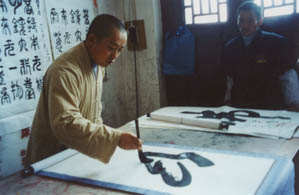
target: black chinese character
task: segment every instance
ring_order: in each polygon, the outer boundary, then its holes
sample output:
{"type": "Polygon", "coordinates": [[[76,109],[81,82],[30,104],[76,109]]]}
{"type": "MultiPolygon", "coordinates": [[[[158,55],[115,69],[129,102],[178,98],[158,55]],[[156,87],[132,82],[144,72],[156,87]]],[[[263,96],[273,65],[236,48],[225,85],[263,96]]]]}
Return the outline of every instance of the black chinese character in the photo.
{"type": "Polygon", "coordinates": [[[25,8],[24,9],[25,13],[28,13],[26,14],[31,15],[32,14],[33,16],[34,12],[33,14],[33,9],[31,5],[31,0],[23,0],[25,4],[25,8]]]}
{"type": "Polygon", "coordinates": [[[1,101],[1,103],[2,105],[10,103],[8,104],[12,103],[11,102],[9,94],[7,92],[7,88],[5,87],[3,87],[0,93],[2,94],[1,101]]]}
{"type": "Polygon", "coordinates": [[[11,35],[11,32],[8,25],[8,19],[3,17],[1,20],[2,21],[1,26],[2,28],[3,26],[2,30],[2,34],[4,35],[8,35],[7,34],[11,35]]]}
{"type": "Polygon", "coordinates": [[[5,49],[4,50],[4,55],[7,56],[7,55],[11,56],[15,56],[15,53],[13,53],[14,49],[14,44],[10,39],[5,41],[8,43],[4,44],[5,49]]]}
{"type": "Polygon", "coordinates": [[[4,1],[2,0],[0,0],[0,7],[2,10],[2,12],[7,12],[7,7],[4,1]]]}
{"type": "Polygon", "coordinates": [[[62,19],[62,23],[66,25],[68,24],[66,12],[63,8],[61,12],[62,16],[61,15],[62,19]]]}
{"type": "Polygon", "coordinates": [[[61,51],[62,47],[62,44],[61,33],[59,32],[55,33],[54,32],[54,37],[56,37],[56,44],[55,48],[61,53],[62,53],[62,49],[61,51]]]}
{"type": "Polygon", "coordinates": [[[36,51],[38,48],[39,50],[38,37],[34,35],[33,34],[31,38],[30,36],[31,42],[32,40],[31,44],[31,48],[32,48],[36,51]]]}
{"type": "Polygon", "coordinates": [[[71,23],[75,23],[75,13],[72,9],[70,12],[71,18],[71,23]]]}
{"type": "Polygon", "coordinates": [[[70,43],[70,38],[71,34],[69,32],[65,32],[64,39],[64,44],[70,44],[71,42],[70,43]]]}
{"type": "Polygon", "coordinates": [[[36,0],[36,4],[38,9],[38,13],[40,16],[40,4],[39,0],[36,0]]]}
{"type": "Polygon", "coordinates": [[[58,13],[57,13],[55,8],[52,8],[50,14],[51,24],[54,24],[55,22],[58,23],[59,21],[58,13]]]}
{"type": "Polygon", "coordinates": [[[21,66],[20,71],[21,75],[26,75],[30,74],[31,76],[31,67],[29,63],[29,58],[22,58],[24,59],[20,59],[20,64],[21,66]]]}
{"type": "Polygon", "coordinates": [[[83,14],[83,16],[85,20],[84,19],[84,24],[89,25],[90,23],[89,18],[88,9],[83,9],[84,16],[83,14]]]}
{"type": "Polygon", "coordinates": [[[24,49],[24,51],[28,51],[27,47],[26,49],[27,44],[25,40],[24,40],[22,37],[18,43],[20,48],[20,52],[22,52],[24,49]]]}
{"type": "Polygon", "coordinates": [[[12,23],[14,24],[13,27],[14,31],[13,29],[13,33],[18,33],[19,32],[18,29],[18,20],[15,18],[13,18],[12,23]]]}
{"type": "Polygon", "coordinates": [[[24,18],[22,17],[20,17],[18,21],[18,23],[20,26],[20,31],[19,31],[21,36],[24,35],[25,36],[26,35],[25,26],[26,22],[24,18]]]}
{"type": "Polygon", "coordinates": [[[16,10],[21,6],[23,1],[21,0],[9,0],[9,4],[14,7],[14,13],[16,16],[16,10]]]}
{"type": "Polygon", "coordinates": [[[81,38],[82,34],[77,28],[77,31],[75,33],[76,41],[81,41],[81,38]]]}
{"type": "Polygon", "coordinates": [[[43,85],[43,78],[36,78],[37,89],[39,93],[42,89],[43,85]]]}
{"type": "Polygon", "coordinates": [[[81,15],[79,10],[77,8],[75,12],[75,13],[77,21],[77,24],[80,25],[80,17],[81,15]]]}
{"type": "Polygon", "coordinates": [[[25,82],[24,80],[24,85],[26,89],[25,92],[25,98],[26,100],[35,99],[35,93],[33,88],[32,87],[32,82],[30,78],[26,77],[25,82]]]}
{"type": "Polygon", "coordinates": [[[31,23],[31,27],[33,31],[34,29],[36,33],[37,31],[35,18],[33,17],[31,17],[31,22],[30,20],[31,23]]]}
{"type": "Polygon", "coordinates": [[[3,70],[1,71],[0,72],[0,85],[5,85],[4,78],[5,75],[3,70]]]}
{"type": "Polygon", "coordinates": [[[29,34],[31,31],[31,30],[35,30],[35,32],[37,32],[35,18],[33,17],[27,17],[27,23],[28,25],[27,26],[29,34]]]}
{"type": "MultiPolygon", "coordinates": [[[[5,75],[3,70],[2,70],[0,70],[0,85],[5,85],[4,77],[5,75]]],[[[1,69],[4,67],[2,66],[0,66],[1,69]]]]}
{"type": "Polygon", "coordinates": [[[38,56],[34,56],[34,59],[32,60],[33,62],[33,71],[38,70],[36,71],[41,71],[41,67],[40,69],[41,63],[40,58],[38,56]]]}
{"type": "Polygon", "coordinates": [[[18,81],[15,82],[15,84],[12,80],[11,82],[11,91],[13,94],[13,100],[16,100],[18,98],[19,100],[22,99],[23,95],[23,89],[19,84],[18,86],[18,81]]]}

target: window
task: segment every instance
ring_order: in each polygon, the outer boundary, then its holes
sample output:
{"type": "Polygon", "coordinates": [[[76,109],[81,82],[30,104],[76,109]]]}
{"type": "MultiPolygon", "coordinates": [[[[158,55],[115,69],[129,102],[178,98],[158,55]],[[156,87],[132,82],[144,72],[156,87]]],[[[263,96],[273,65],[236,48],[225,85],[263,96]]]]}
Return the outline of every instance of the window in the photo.
{"type": "Polygon", "coordinates": [[[227,0],[184,0],[185,25],[186,24],[193,24],[214,23],[219,23],[226,22],[227,20],[227,0]]]}
{"type": "Polygon", "coordinates": [[[299,0],[254,0],[255,3],[263,7],[264,9],[264,17],[270,17],[275,16],[288,15],[292,14],[296,12],[299,13],[299,0]]]}

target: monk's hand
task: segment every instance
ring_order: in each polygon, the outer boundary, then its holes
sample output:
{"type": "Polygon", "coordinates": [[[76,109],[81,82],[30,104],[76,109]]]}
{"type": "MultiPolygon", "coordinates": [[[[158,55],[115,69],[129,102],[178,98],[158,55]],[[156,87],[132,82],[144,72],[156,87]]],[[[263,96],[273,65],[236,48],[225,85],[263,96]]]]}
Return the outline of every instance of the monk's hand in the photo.
{"type": "Polygon", "coordinates": [[[123,149],[128,150],[136,149],[141,150],[142,148],[142,141],[136,137],[133,133],[127,132],[123,132],[120,138],[118,146],[123,149]]]}

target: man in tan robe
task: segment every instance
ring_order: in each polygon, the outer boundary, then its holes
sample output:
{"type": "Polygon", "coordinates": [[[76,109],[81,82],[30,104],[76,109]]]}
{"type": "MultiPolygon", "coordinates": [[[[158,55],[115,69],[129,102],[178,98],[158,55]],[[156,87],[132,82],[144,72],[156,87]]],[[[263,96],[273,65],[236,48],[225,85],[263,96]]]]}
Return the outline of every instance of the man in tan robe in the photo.
{"type": "Polygon", "coordinates": [[[110,15],[104,14],[96,17],[93,21],[90,27],[85,41],[67,51],[54,61],[45,74],[43,86],[35,116],[33,121],[31,135],[27,149],[26,162],[27,166],[35,162],[39,161],[56,153],[66,146],[77,150],[89,156],[97,159],[105,163],[108,163],[117,146],[123,149],[141,149],[141,141],[133,134],[114,129],[103,124],[101,117],[101,113],[102,109],[101,100],[103,73],[103,68],[111,64],[119,55],[125,46],[127,41],[127,32],[121,21],[110,15]]]}

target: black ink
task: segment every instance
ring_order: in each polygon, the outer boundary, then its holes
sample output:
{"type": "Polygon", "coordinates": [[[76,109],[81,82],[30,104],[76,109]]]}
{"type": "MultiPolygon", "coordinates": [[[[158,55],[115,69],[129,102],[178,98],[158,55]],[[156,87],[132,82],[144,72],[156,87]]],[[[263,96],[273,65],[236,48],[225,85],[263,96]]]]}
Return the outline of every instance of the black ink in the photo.
{"type": "Polygon", "coordinates": [[[6,56],[10,55],[8,56],[15,56],[15,53],[13,53],[14,49],[14,42],[13,44],[12,40],[8,39],[7,41],[6,39],[6,44],[4,44],[4,48],[5,46],[4,51],[4,55],[6,56]]]}
{"type": "Polygon", "coordinates": [[[142,150],[138,150],[138,154],[139,160],[143,163],[149,163],[153,161],[153,159],[149,158],[146,157],[142,150]]]}
{"type": "Polygon", "coordinates": [[[32,27],[31,22],[31,18],[35,19],[32,17],[27,17],[27,27],[29,34],[31,31],[32,27]]]}
{"type": "Polygon", "coordinates": [[[247,120],[240,118],[235,117],[237,116],[253,118],[257,118],[276,119],[276,118],[283,119],[290,119],[289,117],[285,117],[277,116],[276,117],[262,116],[258,113],[253,111],[247,110],[236,110],[228,112],[224,112],[216,113],[215,112],[210,110],[205,110],[207,111],[197,112],[193,112],[185,111],[180,113],[187,114],[198,114],[200,115],[196,117],[199,118],[203,118],[222,119],[227,119],[230,121],[235,121],[244,122],[247,120]],[[237,114],[237,113],[241,113],[242,114],[237,114]],[[244,114],[245,112],[245,116],[244,114]]]}
{"type": "Polygon", "coordinates": [[[29,58],[23,58],[25,59],[20,59],[20,64],[21,66],[20,71],[21,75],[26,75],[30,74],[31,76],[31,67],[29,63],[29,58]]]}
{"type": "Polygon", "coordinates": [[[62,16],[62,23],[66,25],[68,24],[67,17],[65,9],[62,9],[61,14],[62,14],[61,18],[62,16]]]}
{"type": "Polygon", "coordinates": [[[39,93],[42,89],[43,85],[43,78],[36,78],[37,89],[39,93]]]}
{"type": "Polygon", "coordinates": [[[81,15],[79,10],[77,8],[75,12],[75,13],[77,21],[77,24],[80,25],[80,17],[81,15]]]}
{"type": "Polygon", "coordinates": [[[88,9],[83,9],[83,13],[84,23],[85,25],[89,25],[90,24],[89,17],[88,9]]]}
{"type": "Polygon", "coordinates": [[[17,69],[17,67],[9,67],[9,70],[13,70],[17,69]]]}
{"type": "Polygon", "coordinates": [[[34,59],[32,60],[33,62],[33,71],[41,71],[41,67],[40,69],[41,63],[40,58],[38,56],[34,56],[34,59]]]}
{"type": "MultiPolygon", "coordinates": [[[[3,70],[0,70],[0,85],[5,85],[4,75],[5,77],[5,75],[3,70]]],[[[0,68],[3,68],[3,66],[0,66],[0,68]]]]}
{"type": "Polygon", "coordinates": [[[11,32],[8,25],[8,19],[3,17],[1,20],[2,21],[1,25],[2,29],[2,33],[3,35],[7,35],[7,34],[11,35],[11,32]]]}
{"type": "Polygon", "coordinates": [[[1,95],[2,93],[1,102],[2,105],[9,104],[11,103],[11,100],[9,94],[7,92],[7,88],[5,87],[3,87],[0,93],[1,95]]]}
{"type": "Polygon", "coordinates": [[[58,23],[59,22],[58,11],[57,13],[55,8],[52,8],[50,14],[51,24],[58,23]]]}
{"type": "Polygon", "coordinates": [[[197,166],[201,167],[205,167],[214,165],[214,163],[208,159],[200,155],[193,152],[189,152],[177,154],[178,155],[170,154],[161,153],[153,152],[144,152],[145,155],[148,156],[162,157],[163,158],[174,159],[179,160],[188,159],[197,164],[197,166]]]}
{"type": "Polygon", "coordinates": [[[81,41],[81,37],[82,33],[77,29],[77,31],[75,33],[76,41],[81,41]]]}
{"type": "Polygon", "coordinates": [[[188,170],[185,167],[181,162],[177,162],[178,165],[182,173],[182,179],[180,180],[176,180],[176,178],[171,174],[166,171],[166,168],[164,168],[162,163],[159,159],[159,161],[155,162],[154,166],[152,167],[150,163],[146,163],[145,165],[148,171],[152,174],[160,174],[162,178],[165,183],[171,186],[178,187],[183,187],[189,185],[192,181],[192,177],[188,170]]]}
{"type": "Polygon", "coordinates": [[[3,12],[7,12],[7,7],[4,1],[2,0],[0,0],[0,7],[2,11],[3,12]]]}
{"type": "MultiPolygon", "coordinates": [[[[177,162],[178,165],[182,173],[182,178],[178,181],[172,174],[167,172],[162,163],[160,160],[159,160],[154,163],[153,167],[151,163],[144,163],[148,171],[152,174],[160,174],[162,178],[165,183],[171,186],[178,187],[182,187],[186,186],[190,184],[192,180],[192,176],[186,168],[181,162],[177,162]]],[[[172,154],[159,153],[155,152],[144,152],[145,157],[152,156],[159,157],[178,160],[187,159],[191,160],[193,162],[198,166],[201,167],[205,167],[214,165],[214,163],[208,159],[205,158],[195,153],[191,152],[181,153],[176,155],[172,154]]]]}
{"type": "Polygon", "coordinates": [[[26,48],[27,44],[27,43],[22,37],[19,42],[18,43],[18,44],[20,48],[20,52],[24,51],[28,51],[27,46],[26,48]]]}
{"type": "Polygon", "coordinates": [[[70,12],[71,18],[71,23],[75,23],[75,13],[72,9],[70,12]]]}
{"type": "Polygon", "coordinates": [[[70,44],[71,43],[70,40],[71,34],[69,32],[65,32],[64,37],[64,44],[70,44]]]}
{"type": "Polygon", "coordinates": [[[23,0],[25,4],[24,10],[26,14],[27,13],[29,15],[33,14],[32,15],[34,14],[33,9],[31,5],[31,0],[23,0]]]}
{"type": "Polygon", "coordinates": [[[32,83],[31,78],[26,77],[24,85],[26,89],[25,92],[25,98],[26,100],[35,99],[35,93],[33,88],[32,87],[32,83]]]}
{"type": "Polygon", "coordinates": [[[14,100],[19,99],[19,100],[22,99],[23,95],[23,89],[18,83],[18,81],[15,82],[15,84],[12,80],[11,83],[11,91],[13,94],[13,98],[14,100]]]}
{"type": "Polygon", "coordinates": [[[16,16],[16,11],[22,4],[23,0],[9,0],[9,4],[14,7],[14,13],[16,16]]]}
{"type": "Polygon", "coordinates": [[[20,26],[20,31],[19,32],[21,36],[24,35],[25,37],[26,33],[25,26],[26,22],[24,18],[22,17],[20,17],[18,21],[18,23],[20,26]]]}
{"type": "Polygon", "coordinates": [[[14,30],[13,33],[18,33],[19,32],[18,29],[18,20],[15,18],[13,18],[12,23],[14,24],[13,27],[14,30]]]}
{"type": "Polygon", "coordinates": [[[33,34],[31,38],[30,36],[31,42],[32,40],[31,44],[31,48],[32,48],[36,51],[38,48],[39,50],[38,37],[33,34]]]}
{"type": "Polygon", "coordinates": [[[56,33],[54,33],[54,37],[56,37],[56,43],[55,41],[56,44],[55,48],[61,53],[62,53],[62,43],[61,34],[59,31],[56,33]]]}
{"type": "Polygon", "coordinates": [[[36,4],[38,9],[38,15],[42,15],[40,13],[40,4],[39,0],[36,0],[36,4]]]}
{"type": "Polygon", "coordinates": [[[34,30],[36,33],[37,31],[35,18],[33,17],[28,17],[27,20],[28,28],[28,32],[31,32],[31,30],[34,30]]]}

